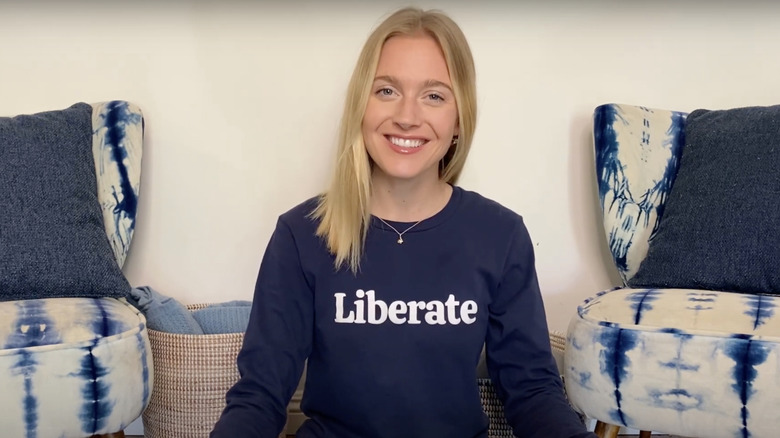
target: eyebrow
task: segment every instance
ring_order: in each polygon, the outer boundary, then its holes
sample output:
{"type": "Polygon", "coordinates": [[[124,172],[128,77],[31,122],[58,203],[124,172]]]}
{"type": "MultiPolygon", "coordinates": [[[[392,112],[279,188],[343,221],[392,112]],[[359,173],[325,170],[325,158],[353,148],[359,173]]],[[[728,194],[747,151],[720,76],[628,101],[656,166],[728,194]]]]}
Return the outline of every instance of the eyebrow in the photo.
{"type": "MultiPolygon", "coordinates": [[[[451,86],[443,82],[433,79],[427,79],[423,84],[423,88],[436,87],[443,87],[452,92],[451,86]]],[[[389,83],[395,86],[398,86],[400,82],[397,78],[387,75],[379,76],[374,78],[374,82],[379,81],[384,81],[389,83]]]]}

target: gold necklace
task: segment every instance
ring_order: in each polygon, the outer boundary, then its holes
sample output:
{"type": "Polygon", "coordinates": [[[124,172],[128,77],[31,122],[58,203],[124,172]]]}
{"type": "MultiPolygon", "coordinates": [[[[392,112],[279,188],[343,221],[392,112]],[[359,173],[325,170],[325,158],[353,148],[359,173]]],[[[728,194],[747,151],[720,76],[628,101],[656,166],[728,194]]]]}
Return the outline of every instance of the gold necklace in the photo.
{"type": "Polygon", "coordinates": [[[418,221],[404,230],[403,232],[399,232],[397,229],[381,218],[377,217],[379,220],[389,227],[398,234],[398,238],[397,243],[401,245],[404,241],[402,236],[407,232],[422,222],[422,220],[418,221]]]}

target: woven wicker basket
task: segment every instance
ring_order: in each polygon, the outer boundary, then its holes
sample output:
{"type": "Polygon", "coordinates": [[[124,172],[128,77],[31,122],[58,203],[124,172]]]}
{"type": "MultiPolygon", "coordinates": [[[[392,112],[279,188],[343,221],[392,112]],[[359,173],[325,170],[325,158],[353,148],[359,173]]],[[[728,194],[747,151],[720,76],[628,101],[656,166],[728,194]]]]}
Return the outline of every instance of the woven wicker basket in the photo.
{"type": "Polygon", "coordinates": [[[553,354],[560,354],[561,358],[565,350],[566,344],[566,338],[564,334],[560,332],[556,331],[549,332],[549,337],[553,354]]]}
{"type": "MultiPolygon", "coordinates": [[[[225,393],[239,378],[236,359],[243,342],[243,333],[207,335],[184,335],[148,330],[154,365],[154,384],[149,404],[142,416],[145,438],[196,438],[208,436],[225,406],[225,393]]],[[[186,306],[192,311],[206,307],[207,303],[186,306]]],[[[280,437],[286,436],[284,429],[280,437]]]]}

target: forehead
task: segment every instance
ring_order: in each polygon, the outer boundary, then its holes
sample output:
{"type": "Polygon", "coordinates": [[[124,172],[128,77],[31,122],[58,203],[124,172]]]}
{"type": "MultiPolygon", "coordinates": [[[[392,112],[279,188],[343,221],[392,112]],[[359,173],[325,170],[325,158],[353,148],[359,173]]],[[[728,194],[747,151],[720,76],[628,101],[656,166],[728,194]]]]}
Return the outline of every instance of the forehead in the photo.
{"type": "Polygon", "coordinates": [[[386,40],[382,48],[375,76],[392,76],[404,81],[417,81],[422,82],[430,80],[436,80],[447,84],[451,83],[445,58],[441,48],[437,41],[432,36],[425,34],[417,34],[413,35],[397,35],[386,40]]]}

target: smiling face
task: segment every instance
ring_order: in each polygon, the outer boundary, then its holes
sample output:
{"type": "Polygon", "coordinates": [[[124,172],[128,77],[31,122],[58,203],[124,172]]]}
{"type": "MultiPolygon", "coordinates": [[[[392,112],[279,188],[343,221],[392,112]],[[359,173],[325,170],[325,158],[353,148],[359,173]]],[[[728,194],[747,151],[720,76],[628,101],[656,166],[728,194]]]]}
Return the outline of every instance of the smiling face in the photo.
{"type": "Polygon", "coordinates": [[[372,178],[378,180],[435,183],[439,178],[438,164],[450,147],[453,138],[458,132],[458,111],[447,66],[440,46],[431,36],[420,34],[412,36],[400,35],[389,38],[383,45],[371,91],[362,123],[362,134],[369,154],[374,163],[372,178]]]}

